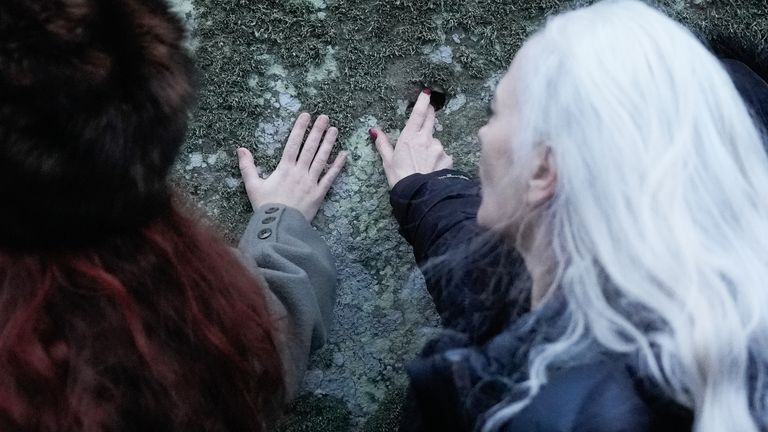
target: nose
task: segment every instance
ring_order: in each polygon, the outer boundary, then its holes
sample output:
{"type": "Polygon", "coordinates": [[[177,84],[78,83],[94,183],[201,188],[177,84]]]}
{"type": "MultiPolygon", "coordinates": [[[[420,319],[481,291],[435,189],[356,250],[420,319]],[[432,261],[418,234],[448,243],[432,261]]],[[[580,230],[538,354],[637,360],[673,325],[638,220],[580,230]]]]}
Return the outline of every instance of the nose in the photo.
{"type": "Polygon", "coordinates": [[[483,145],[483,136],[484,136],[487,125],[485,125],[479,129],[477,134],[478,140],[480,144],[481,148],[483,145]]]}

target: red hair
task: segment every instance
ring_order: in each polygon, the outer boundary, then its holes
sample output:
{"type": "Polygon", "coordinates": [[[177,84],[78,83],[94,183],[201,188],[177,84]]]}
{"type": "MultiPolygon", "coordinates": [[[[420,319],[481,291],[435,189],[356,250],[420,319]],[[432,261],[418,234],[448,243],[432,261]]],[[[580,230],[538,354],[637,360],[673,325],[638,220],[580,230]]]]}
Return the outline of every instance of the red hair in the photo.
{"type": "Polygon", "coordinates": [[[267,308],[264,289],[224,241],[203,226],[172,208],[133,234],[117,235],[96,246],[72,252],[26,253],[0,250],[0,426],[1,430],[80,431],[124,430],[205,430],[214,431],[239,430],[265,431],[279,411],[283,393],[282,369],[274,338],[274,324],[267,308]]]}

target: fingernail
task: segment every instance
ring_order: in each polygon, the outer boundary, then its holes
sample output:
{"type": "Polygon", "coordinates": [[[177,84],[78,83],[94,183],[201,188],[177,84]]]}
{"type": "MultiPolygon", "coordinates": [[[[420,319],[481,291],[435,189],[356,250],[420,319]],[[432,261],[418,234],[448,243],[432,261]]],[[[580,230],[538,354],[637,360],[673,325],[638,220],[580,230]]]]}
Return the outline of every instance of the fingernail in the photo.
{"type": "Polygon", "coordinates": [[[368,131],[371,138],[371,139],[375,141],[377,139],[378,135],[377,131],[372,128],[368,131]]]}
{"type": "Polygon", "coordinates": [[[244,154],[244,149],[242,148],[238,148],[236,151],[237,156],[242,157],[244,154]]]}
{"type": "Polygon", "coordinates": [[[431,93],[431,89],[427,88],[424,88],[422,92],[427,95],[430,95],[431,93]]]}

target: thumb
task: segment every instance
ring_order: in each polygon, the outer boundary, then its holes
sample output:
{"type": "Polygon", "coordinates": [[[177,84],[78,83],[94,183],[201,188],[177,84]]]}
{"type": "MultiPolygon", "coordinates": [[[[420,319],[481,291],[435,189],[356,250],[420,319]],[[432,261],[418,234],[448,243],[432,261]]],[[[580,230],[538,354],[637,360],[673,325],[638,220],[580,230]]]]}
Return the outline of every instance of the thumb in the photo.
{"type": "Polygon", "coordinates": [[[243,181],[246,186],[250,184],[258,183],[263,181],[260,176],[257,167],[255,166],[254,159],[250,151],[241,147],[237,151],[239,167],[243,181]]]}
{"type": "Polygon", "coordinates": [[[383,163],[388,163],[391,159],[393,155],[394,150],[392,145],[390,144],[388,136],[381,130],[376,128],[371,128],[373,129],[369,129],[369,134],[374,141],[376,148],[382,159],[383,163]]]}

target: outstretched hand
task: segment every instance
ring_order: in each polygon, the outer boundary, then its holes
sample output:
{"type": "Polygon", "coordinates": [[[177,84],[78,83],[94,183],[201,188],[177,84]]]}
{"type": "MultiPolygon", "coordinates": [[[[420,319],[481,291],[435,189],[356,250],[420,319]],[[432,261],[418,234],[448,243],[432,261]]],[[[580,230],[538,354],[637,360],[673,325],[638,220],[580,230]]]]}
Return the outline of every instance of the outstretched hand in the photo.
{"type": "Polygon", "coordinates": [[[453,158],[446,154],[441,142],[432,136],[435,122],[435,110],[430,104],[430,92],[426,90],[420,94],[410,117],[402,131],[395,147],[391,145],[388,136],[379,129],[371,129],[369,132],[382,159],[383,166],[390,189],[398,182],[411,174],[420,173],[426,174],[436,171],[453,167],[453,158]]]}
{"type": "Polygon", "coordinates": [[[343,167],[347,156],[346,152],[341,152],[329,168],[327,163],[338,134],[338,128],[328,126],[330,122],[328,116],[322,115],[317,118],[303,146],[302,142],[311,119],[310,114],[302,113],[297,119],[288,139],[281,159],[275,171],[266,179],[262,178],[250,151],[244,148],[238,148],[239,166],[249,200],[254,209],[267,203],[281,204],[297,209],[310,221],[314,218],[331,186],[343,167]],[[327,173],[322,174],[327,167],[327,173]]]}

